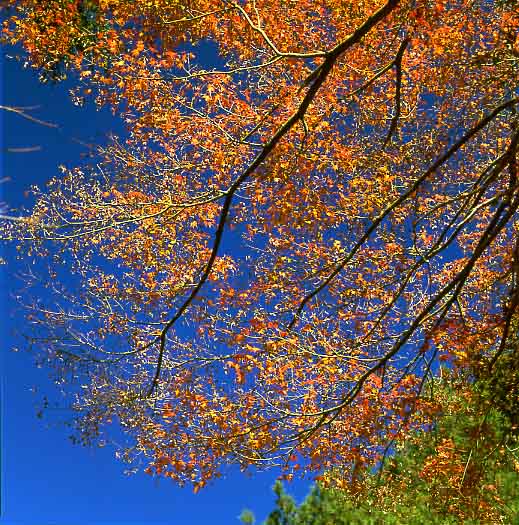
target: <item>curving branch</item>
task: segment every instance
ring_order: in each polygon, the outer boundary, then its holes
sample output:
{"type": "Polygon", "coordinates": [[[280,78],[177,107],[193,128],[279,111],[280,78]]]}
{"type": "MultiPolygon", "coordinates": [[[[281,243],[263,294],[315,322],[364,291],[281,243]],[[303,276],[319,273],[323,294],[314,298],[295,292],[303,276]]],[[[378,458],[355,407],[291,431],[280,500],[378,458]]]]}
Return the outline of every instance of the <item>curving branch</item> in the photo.
{"type": "Polygon", "coordinates": [[[210,256],[201,277],[189,296],[183,303],[172,318],[167,322],[156,342],[160,342],[156,371],[147,396],[151,396],[158,383],[162,366],[167,334],[170,329],[189,307],[209,277],[220,247],[227,219],[234,195],[240,187],[256,170],[267,158],[281,140],[304,116],[308,108],[335,65],[339,57],[351,47],[358,43],[373,27],[386,17],[397,7],[399,0],[389,0],[386,4],[372,15],[353,33],[334,47],[327,53],[324,61],[315,71],[307,91],[298,107],[286,121],[281,125],[252,162],[235,181],[228,190],[222,206],[210,256]]]}
{"type": "Polygon", "coordinates": [[[395,98],[395,109],[387,136],[383,144],[383,148],[389,143],[393,135],[396,131],[401,111],[401,98],[402,76],[402,58],[409,41],[407,38],[402,43],[398,51],[394,61],[394,66],[396,71],[395,76],[395,87],[396,91],[395,98]]]}

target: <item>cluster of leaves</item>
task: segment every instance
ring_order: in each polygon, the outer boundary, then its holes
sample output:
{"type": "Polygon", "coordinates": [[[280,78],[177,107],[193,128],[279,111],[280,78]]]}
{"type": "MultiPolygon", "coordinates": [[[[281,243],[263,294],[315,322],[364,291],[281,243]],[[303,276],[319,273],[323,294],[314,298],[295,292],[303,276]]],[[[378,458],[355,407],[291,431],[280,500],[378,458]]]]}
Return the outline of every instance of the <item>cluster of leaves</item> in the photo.
{"type": "Polygon", "coordinates": [[[9,0],[4,6],[16,10],[16,15],[9,16],[4,24],[2,37],[4,42],[16,43],[22,40],[31,60],[31,65],[39,69],[41,81],[51,80],[55,81],[64,79],[71,63],[81,57],[91,58],[97,54],[106,57],[107,53],[104,43],[109,26],[100,11],[99,4],[96,0],[65,0],[49,3],[36,0],[22,4],[9,0]]]}
{"type": "Polygon", "coordinates": [[[8,0],[15,12],[5,23],[5,39],[24,47],[33,66],[50,71],[63,62],[78,73],[77,93],[107,105],[128,125],[128,136],[101,149],[94,165],[64,170],[42,190],[34,189],[35,206],[13,219],[2,219],[2,234],[33,260],[24,298],[33,332],[28,340],[67,391],[69,378],[78,378],[81,388],[71,387],[81,443],[99,435],[107,422],[119,421],[130,437],[124,456],[146,464],[146,471],[200,488],[232,462],[243,468],[281,466],[286,476],[340,467],[354,480],[382,459],[387,446],[426,426],[443,408],[444,400],[420,395],[441,360],[452,369],[464,369],[477,359],[500,362],[515,304],[518,271],[519,191],[516,156],[519,142],[516,39],[519,17],[511,3],[496,5],[490,0],[303,0],[296,2],[273,0],[112,0],[66,1],[8,0]]]}
{"type": "MultiPolygon", "coordinates": [[[[275,485],[276,507],[265,521],[265,525],[310,525],[399,524],[420,525],[424,523],[441,524],[517,523],[519,519],[519,442],[511,427],[510,419],[506,415],[480,404],[480,396],[475,391],[463,392],[444,385],[438,394],[445,398],[445,411],[435,422],[433,429],[411,435],[405,444],[397,447],[386,460],[382,470],[364,472],[363,484],[345,484],[338,472],[329,472],[299,506],[284,491],[280,481],[275,485]]],[[[244,511],[241,517],[243,523],[254,523],[254,515],[249,511],[244,511]]]]}
{"type": "Polygon", "coordinates": [[[42,81],[52,80],[56,81],[63,80],[70,68],[84,72],[98,67],[104,78],[108,77],[115,62],[119,62],[124,49],[136,56],[142,52],[145,46],[155,51],[171,49],[179,44],[202,36],[198,31],[197,18],[188,15],[192,1],[150,0],[140,0],[133,2],[114,0],[56,0],[45,2],[38,0],[5,0],[0,6],[13,12],[5,18],[2,35],[3,43],[22,44],[28,54],[28,64],[38,69],[42,81]]]}

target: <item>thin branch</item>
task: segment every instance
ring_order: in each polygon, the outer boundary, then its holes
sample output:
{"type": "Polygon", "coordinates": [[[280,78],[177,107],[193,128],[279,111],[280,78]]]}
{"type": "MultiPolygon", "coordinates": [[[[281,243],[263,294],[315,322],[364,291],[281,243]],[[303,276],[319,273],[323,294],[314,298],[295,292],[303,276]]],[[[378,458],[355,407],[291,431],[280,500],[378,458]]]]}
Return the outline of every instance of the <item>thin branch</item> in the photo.
{"type": "Polygon", "coordinates": [[[216,10],[215,10],[198,15],[190,17],[184,17],[180,19],[170,20],[161,19],[161,23],[168,25],[179,23],[194,22],[210,16],[215,15],[229,11],[235,9],[235,7],[228,7],[216,10]]]}
{"type": "Polygon", "coordinates": [[[299,58],[303,59],[310,58],[323,57],[327,56],[327,53],[323,51],[317,51],[309,53],[285,52],[280,51],[263,29],[260,24],[259,19],[257,25],[252,21],[245,9],[235,2],[229,2],[235,9],[239,10],[249,26],[261,36],[276,56],[281,57],[299,58]]]}
{"type": "Polygon", "coordinates": [[[45,121],[32,116],[25,112],[23,108],[8,106],[0,105],[0,110],[3,110],[14,113],[28,120],[41,125],[48,127],[55,128],[60,127],[56,124],[45,121]]]}

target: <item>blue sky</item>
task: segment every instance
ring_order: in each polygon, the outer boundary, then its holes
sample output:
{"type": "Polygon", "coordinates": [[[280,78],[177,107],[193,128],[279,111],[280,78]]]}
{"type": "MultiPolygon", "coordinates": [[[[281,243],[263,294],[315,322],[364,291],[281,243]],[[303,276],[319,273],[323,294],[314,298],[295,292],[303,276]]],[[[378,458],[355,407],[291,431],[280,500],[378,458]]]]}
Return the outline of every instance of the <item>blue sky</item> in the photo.
{"type": "MultiPolygon", "coordinates": [[[[260,522],[273,507],[272,486],[276,478],[276,472],[260,473],[250,477],[234,471],[196,495],[188,488],[180,489],[167,480],[156,480],[145,474],[124,475],[125,465],[115,460],[113,447],[91,449],[71,444],[66,428],[56,424],[51,410],[41,419],[35,417],[44,395],[56,392],[46,370],[37,368],[32,357],[23,348],[24,319],[16,309],[13,295],[21,284],[14,276],[23,269],[22,262],[15,259],[13,249],[8,247],[3,252],[11,263],[2,268],[1,295],[3,300],[1,360],[1,512],[0,523],[8,525],[65,525],[126,523],[133,525],[148,524],[195,525],[199,524],[224,525],[239,524],[237,517],[244,507],[253,508],[260,522]],[[20,352],[11,351],[19,346],[20,352]]],[[[52,177],[59,174],[58,165],[75,166],[88,151],[86,144],[104,143],[109,132],[121,133],[120,123],[107,111],[97,113],[92,106],[80,108],[73,106],[68,94],[67,82],[56,85],[40,84],[35,73],[15,61],[3,56],[1,105],[39,106],[30,112],[34,117],[57,124],[58,128],[42,126],[6,112],[0,112],[2,122],[0,179],[7,179],[1,185],[2,199],[15,208],[27,202],[24,192],[33,184],[43,185],[52,177]],[[39,148],[31,153],[12,152],[19,148],[39,148]]],[[[301,481],[288,486],[299,501],[309,489],[309,482],[301,481]]]]}

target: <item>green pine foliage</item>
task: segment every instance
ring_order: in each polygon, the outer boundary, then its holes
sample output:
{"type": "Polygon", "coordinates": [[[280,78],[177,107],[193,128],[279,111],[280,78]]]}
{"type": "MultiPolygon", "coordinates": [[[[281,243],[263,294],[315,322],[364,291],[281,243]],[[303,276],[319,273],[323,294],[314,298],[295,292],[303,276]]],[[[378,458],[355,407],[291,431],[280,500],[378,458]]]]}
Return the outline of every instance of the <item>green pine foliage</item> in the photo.
{"type": "MultiPolygon", "coordinates": [[[[385,525],[400,524],[417,525],[428,524],[432,525],[519,524],[519,440],[517,436],[516,422],[509,391],[504,392],[502,385],[492,385],[493,389],[481,380],[468,391],[459,387],[452,378],[449,383],[434,384],[434,395],[442,398],[443,410],[430,430],[412,435],[404,444],[396,445],[386,459],[383,469],[366,471],[360,483],[345,483],[344,477],[333,471],[326,474],[324,481],[314,486],[305,500],[299,506],[284,490],[280,482],[273,487],[276,498],[275,508],[262,525],[385,525]],[[495,398],[501,394],[507,403],[505,408],[503,400],[495,398]]],[[[251,525],[255,522],[249,510],[242,522],[251,525]]],[[[506,382],[514,391],[515,383],[507,376],[506,382]]],[[[467,384],[466,381],[458,381],[458,385],[467,384]]]]}

